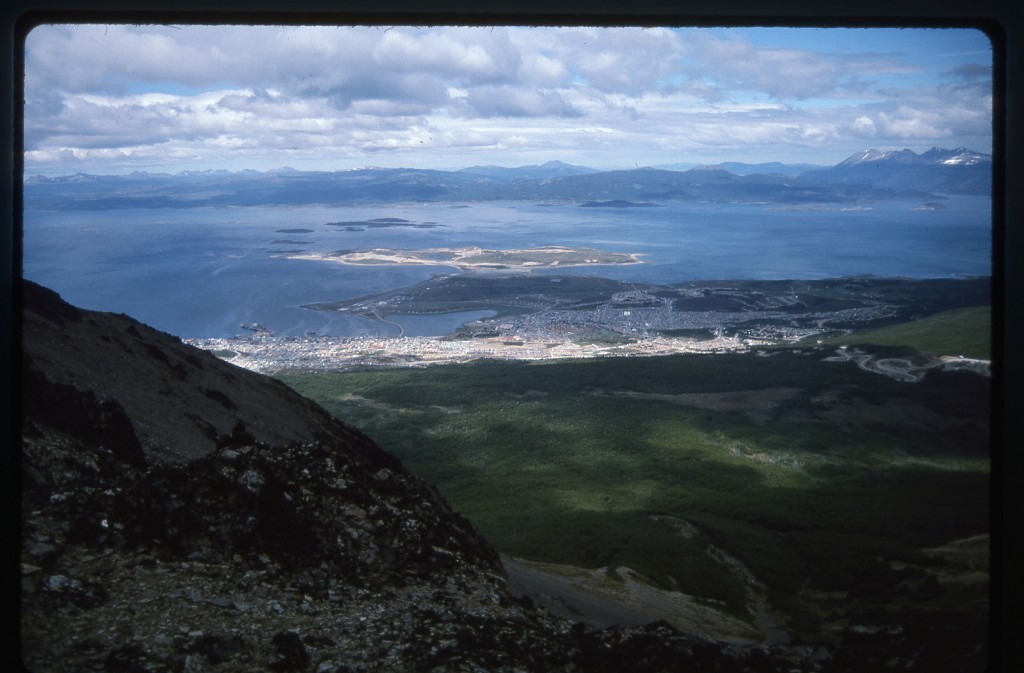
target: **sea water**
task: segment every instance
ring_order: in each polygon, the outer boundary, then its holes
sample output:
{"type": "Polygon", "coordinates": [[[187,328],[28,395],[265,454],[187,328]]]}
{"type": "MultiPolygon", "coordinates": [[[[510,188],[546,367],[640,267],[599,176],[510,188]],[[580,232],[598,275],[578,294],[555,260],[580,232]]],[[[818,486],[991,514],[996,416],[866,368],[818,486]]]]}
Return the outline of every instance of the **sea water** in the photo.
{"type": "MultiPolygon", "coordinates": [[[[123,313],[179,337],[224,337],[246,332],[239,326],[259,323],[280,336],[322,335],[353,336],[398,333],[396,325],[347,315],[303,308],[303,304],[350,299],[407,286],[456,269],[444,266],[350,266],[327,261],[288,259],[286,254],[376,248],[408,249],[476,246],[497,249],[563,245],[642,255],[643,264],[538,270],[533,273],[595,275],[636,282],[662,284],[686,281],[736,279],[814,279],[858,275],[924,278],[991,274],[992,230],[990,200],[982,197],[950,196],[938,208],[911,201],[882,202],[856,208],[834,205],[786,208],[776,205],[677,203],[631,208],[595,208],[563,203],[516,202],[400,204],[351,207],[124,209],[100,211],[25,211],[23,231],[23,276],[59,292],[66,300],[85,308],[123,313]],[[332,225],[385,219],[396,226],[332,225]]],[[[444,334],[484,312],[435,316],[388,316],[388,320],[406,324],[408,334],[444,334]]]]}

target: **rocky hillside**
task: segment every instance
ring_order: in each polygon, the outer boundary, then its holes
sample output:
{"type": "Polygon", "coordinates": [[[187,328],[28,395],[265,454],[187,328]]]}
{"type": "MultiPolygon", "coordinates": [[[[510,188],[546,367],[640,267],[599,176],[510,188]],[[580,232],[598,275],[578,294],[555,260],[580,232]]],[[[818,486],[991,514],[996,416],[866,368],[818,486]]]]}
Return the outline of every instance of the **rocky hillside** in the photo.
{"type": "Polygon", "coordinates": [[[102,671],[117,673],[299,671],[338,673],[357,671],[778,671],[847,670],[838,654],[810,646],[772,647],[716,643],[679,633],[665,624],[597,630],[563,620],[510,593],[498,555],[438,494],[365,436],[275,381],[240,370],[126,317],[78,310],[47,290],[27,283],[24,289],[22,396],[21,659],[28,670],[43,672],[102,671]]]}
{"type": "Polygon", "coordinates": [[[210,454],[224,436],[238,434],[266,444],[319,441],[345,443],[376,466],[395,466],[394,459],[371,446],[358,432],[337,422],[312,402],[293,394],[280,382],[223,364],[209,353],[184,345],[176,338],[149,328],[125,316],[77,310],[43,287],[25,282],[23,328],[26,415],[58,430],[115,446],[121,451],[134,453],[137,460],[155,464],[181,463],[210,454]]]}

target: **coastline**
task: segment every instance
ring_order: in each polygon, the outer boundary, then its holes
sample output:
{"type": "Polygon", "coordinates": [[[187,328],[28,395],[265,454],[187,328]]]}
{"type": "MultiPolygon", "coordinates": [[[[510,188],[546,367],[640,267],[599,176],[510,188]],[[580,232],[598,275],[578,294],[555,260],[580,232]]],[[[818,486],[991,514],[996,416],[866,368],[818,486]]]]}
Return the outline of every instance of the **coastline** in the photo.
{"type": "Polygon", "coordinates": [[[399,250],[384,248],[338,253],[286,253],[280,256],[289,259],[327,261],[350,265],[417,265],[452,266],[464,271],[496,270],[509,271],[521,270],[526,271],[538,268],[560,268],[586,266],[602,266],[644,263],[641,253],[621,253],[600,251],[595,249],[563,246],[544,246],[535,248],[497,250],[478,247],[448,248],[444,247],[415,250],[399,250]]]}

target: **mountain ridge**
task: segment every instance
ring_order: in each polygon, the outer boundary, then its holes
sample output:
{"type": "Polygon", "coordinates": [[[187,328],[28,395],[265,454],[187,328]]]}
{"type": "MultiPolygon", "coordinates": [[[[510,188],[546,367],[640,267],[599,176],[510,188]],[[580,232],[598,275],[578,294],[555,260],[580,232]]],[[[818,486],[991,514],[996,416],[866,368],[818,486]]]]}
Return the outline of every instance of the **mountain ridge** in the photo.
{"type": "MultiPolygon", "coordinates": [[[[185,345],[177,337],[154,330],[127,316],[77,310],[64,302],[56,293],[30,282],[24,282],[26,309],[22,321],[24,374],[32,395],[25,400],[28,413],[45,413],[46,391],[75,388],[82,381],[90,381],[90,389],[123,406],[126,417],[147,417],[147,421],[133,429],[147,463],[184,463],[215,451],[220,437],[242,433],[267,444],[348,440],[358,435],[356,429],[343,425],[303,397],[292,397],[288,388],[273,379],[252,377],[247,371],[236,367],[223,368],[218,357],[185,345]],[[206,404],[202,419],[188,411],[196,402],[182,397],[189,388],[200,392],[206,404]]],[[[374,459],[382,465],[390,462],[381,451],[374,459]]]]}
{"type": "MultiPolygon", "coordinates": [[[[82,179],[127,177],[136,178],[163,177],[211,177],[253,175],[273,175],[299,173],[340,173],[356,171],[401,170],[417,170],[459,173],[479,173],[487,171],[516,172],[548,171],[552,172],[595,173],[637,169],[600,169],[567,163],[559,160],[550,160],[540,164],[534,164],[511,167],[494,164],[477,165],[448,170],[369,166],[345,169],[304,171],[285,166],[263,171],[252,169],[242,169],[235,171],[225,169],[183,170],[172,173],[166,172],[134,171],[128,174],[107,174],[77,173],[58,176],[33,175],[26,178],[26,183],[32,184],[66,180],[71,181],[82,179]]],[[[893,150],[862,149],[832,166],[806,163],[790,163],[777,161],[753,163],[732,161],[715,163],[684,163],[662,164],[637,168],[683,172],[695,169],[717,168],[738,175],[750,174],[750,170],[763,169],[770,174],[790,169],[811,170],[827,169],[857,163],[866,159],[874,160],[912,157],[922,163],[937,161],[944,162],[955,156],[969,155],[979,162],[992,161],[992,156],[962,146],[952,149],[933,147],[923,153],[916,153],[908,148],[893,150]]]]}
{"type": "Polygon", "coordinates": [[[382,168],[329,171],[290,171],[190,172],[175,174],[136,174],[121,176],[80,174],[54,178],[35,176],[24,181],[26,207],[93,209],[140,207],[251,206],[316,204],[333,205],[420,201],[558,200],[567,201],[622,200],[797,203],[854,202],[902,198],[931,200],[948,193],[985,195],[991,192],[991,157],[961,148],[946,151],[935,148],[919,155],[908,149],[892,152],[864,150],[833,166],[788,174],[774,165],[769,173],[736,169],[740,174],[726,170],[725,166],[704,166],[682,171],[651,167],[602,171],[556,162],[516,168],[485,166],[453,171],[404,168],[382,168]]]}

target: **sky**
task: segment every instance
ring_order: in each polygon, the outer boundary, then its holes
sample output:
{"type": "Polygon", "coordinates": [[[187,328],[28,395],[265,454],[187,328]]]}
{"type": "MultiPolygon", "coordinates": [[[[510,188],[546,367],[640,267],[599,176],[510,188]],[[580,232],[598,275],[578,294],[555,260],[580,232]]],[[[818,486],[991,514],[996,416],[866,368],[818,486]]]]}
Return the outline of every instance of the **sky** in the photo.
{"type": "Polygon", "coordinates": [[[936,146],[992,153],[992,48],[984,32],[965,28],[515,27],[94,25],[39,25],[25,42],[25,176],[253,169],[343,170],[371,166],[451,170],[480,165],[524,166],[556,160],[600,169],[770,161],[832,165],[863,149],[924,151],[936,146]]]}

